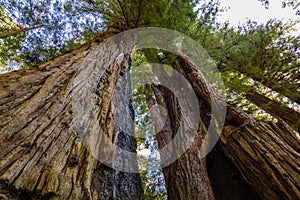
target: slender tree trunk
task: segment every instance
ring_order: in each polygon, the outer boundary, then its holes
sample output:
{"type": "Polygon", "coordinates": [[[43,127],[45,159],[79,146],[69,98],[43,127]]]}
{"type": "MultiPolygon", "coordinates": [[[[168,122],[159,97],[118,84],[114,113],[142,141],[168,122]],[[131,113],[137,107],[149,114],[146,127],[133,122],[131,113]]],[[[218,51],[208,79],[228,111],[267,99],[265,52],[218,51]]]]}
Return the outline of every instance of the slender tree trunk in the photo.
{"type": "MultiPolygon", "coordinates": [[[[171,164],[163,167],[163,172],[167,188],[168,199],[185,199],[190,200],[195,199],[214,199],[213,193],[207,173],[205,164],[205,160],[201,156],[201,145],[202,141],[201,136],[205,135],[205,130],[201,129],[198,135],[193,136],[194,142],[191,142],[187,150],[179,157],[181,148],[187,143],[191,141],[187,135],[192,134],[192,129],[187,122],[193,123],[193,118],[185,118],[182,122],[182,110],[180,110],[179,103],[174,94],[166,87],[152,84],[152,88],[154,91],[156,99],[160,99],[159,104],[167,110],[166,121],[159,124],[165,123],[163,127],[157,134],[157,137],[159,149],[164,148],[167,144],[172,144],[168,151],[161,154],[162,163],[165,163],[172,159],[174,155],[176,159],[171,164]],[[178,129],[184,129],[184,134],[179,136],[178,129]],[[180,137],[177,141],[173,138],[180,137]]],[[[154,104],[148,100],[148,105],[154,104]]]]}
{"type": "MultiPolygon", "coordinates": [[[[211,186],[206,167],[206,160],[203,156],[204,144],[204,139],[207,135],[207,128],[211,118],[211,106],[212,102],[210,91],[216,94],[211,96],[220,102],[219,109],[226,108],[226,101],[219,96],[216,91],[212,90],[204,78],[200,78],[196,76],[197,80],[191,80],[187,75],[186,71],[191,72],[195,76],[198,72],[191,64],[185,62],[187,59],[180,57],[173,63],[173,68],[182,74],[192,84],[193,88],[186,88],[180,91],[181,83],[176,87],[179,79],[174,72],[170,78],[162,68],[159,69],[159,79],[164,86],[168,79],[174,80],[173,87],[178,88],[179,95],[184,96],[183,101],[189,99],[189,93],[193,92],[188,89],[194,90],[198,96],[198,103],[201,111],[198,118],[197,125],[197,135],[193,136],[194,141],[182,156],[169,165],[163,167],[163,172],[166,182],[168,199],[214,199],[213,189],[211,186]]],[[[157,103],[167,111],[167,116],[166,121],[158,122],[158,124],[164,124],[163,128],[157,133],[158,144],[160,149],[171,143],[173,146],[169,150],[169,155],[161,155],[162,163],[167,162],[164,160],[172,160],[173,155],[177,156],[178,147],[184,146],[173,141],[179,129],[184,129],[184,135],[179,138],[180,143],[190,142],[188,136],[194,129],[189,125],[194,123],[197,118],[191,115],[183,116],[182,112],[184,112],[180,106],[177,98],[173,92],[166,87],[160,85],[152,84],[152,88],[154,92],[157,103]]],[[[227,118],[233,121],[229,122],[238,126],[242,119],[244,121],[252,120],[246,114],[241,111],[229,105],[230,113],[227,118]],[[236,119],[236,116],[240,116],[240,119],[236,119]]],[[[149,108],[154,104],[154,99],[152,99],[146,94],[146,98],[149,108]]],[[[215,128],[221,126],[217,123],[221,123],[218,117],[212,119],[216,121],[215,128]]],[[[235,197],[235,194],[227,194],[226,197],[235,197]]],[[[160,116],[160,113],[151,113],[155,116],[160,116]]],[[[252,189],[244,187],[244,191],[248,191],[252,189]]],[[[218,113],[221,110],[216,109],[218,113]]],[[[215,130],[220,132],[222,130],[215,130]]],[[[241,188],[241,186],[236,187],[241,188]]]]}
{"type": "MultiPolygon", "coordinates": [[[[36,199],[143,199],[143,191],[139,174],[122,172],[100,163],[99,157],[106,158],[113,156],[109,149],[105,149],[107,144],[104,139],[109,142],[129,151],[135,152],[136,146],[135,139],[128,135],[130,130],[123,127],[121,123],[129,124],[133,115],[129,103],[124,101],[131,94],[129,86],[120,82],[120,78],[129,67],[129,55],[133,47],[135,39],[134,35],[127,35],[110,41],[104,40],[115,34],[118,27],[111,27],[106,32],[87,43],[62,56],[42,65],[37,68],[28,70],[21,70],[0,75],[0,182],[0,197],[7,199],[21,199],[26,197],[36,199]],[[114,90],[119,87],[123,92],[113,99],[114,90]],[[122,42],[123,37],[128,37],[129,44],[122,42]],[[122,106],[115,105],[118,101],[122,106]],[[99,130],[103,131],[103,135],[99,130]]],[[[119,158],[112,158],[112,163],[117,163],[119,158]]],[[[132,162],[132,166],[136,167],[137,163],[132,162]]],[[[128,77],[124,78],[128,81],[128,77]]]]}
{"type": "Polygon", "coordinates": [[[288,88],[287,88],[280,83],[267,77],[264,77],[262,76],[258,73],[254,71],[254,72],[250,70],[250,71],[246,68],[241,67],[240,70],[240,72],[245,74],[250,77],[254,80],[260,82],[264,85],[281,94],[289,98],[290,100],[295,102],[300,105],[300,96],[299,91],[292,91],[288,88]]]}
{"type": "MultiPolygon", "coordinates": [[[[285,87],[284,84],[280,83],[278,80],[270,79],[270,78],[263,75],[264,73],[262,70],[258,71],[251,69],[250,69],[246,66],[240,66],[238,70],[238,72],[244,74],[248,77],[251,78],[256,81],[261,83],[262,84],[286,97],[288,97],[291,101],[295,102],[300,105],[300,94],[298,89],[298,91],[296,90],[294,91],[289,88],[285,87]]],[[[220,71],[224,71],[229,70],[221,64],[219,64],[218,67],[220,71]]],[[[260,63],[256,63],[252,65],[255,66],[261,65],[260,63]]]]}
{"type": "Polygon", "coordinates": [[[274,117],[282,119],[290,125],[295,126],[298,130],[299,133],[300,131],[300,114],[296,111],[273,100],[263,95],[253,91],[247,93],[246,98],[256,105],[260,107],[267,112],[274,116],[274,117]]]}

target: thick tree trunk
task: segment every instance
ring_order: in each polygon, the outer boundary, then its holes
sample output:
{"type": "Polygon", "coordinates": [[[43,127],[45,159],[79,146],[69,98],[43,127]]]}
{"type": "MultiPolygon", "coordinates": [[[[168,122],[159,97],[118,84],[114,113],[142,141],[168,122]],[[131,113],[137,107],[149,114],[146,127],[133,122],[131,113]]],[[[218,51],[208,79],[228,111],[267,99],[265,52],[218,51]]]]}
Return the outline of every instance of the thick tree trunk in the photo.
{"type": "Polygon", "coordinates": [[[235,106],[227,103],[218,94],[206,81],[201,73],[191,61],[182,53],[175,62],[173,67],[187,78],[193,87],[200,101],[209,106],[212,102],[212,98],[217,100],[227,108],[227,113],[225,122],[225,126],[222,132],[221,138],[225,145],[233,161],[246,179],[253,187],[262,199],[299,199],[300,195],[299,180],[300,174],[299,163],[300,157],[299,140],[294,133],[287,125],[262,122],[257,122],[235,106]]]}
{"type": "MultiPolygon", "coordinates": [[[[130,135],[131,129],[126,128],[133,116],[128,100],[130,92],[128,85],[128,75],[124,74],[129,64],[129,55],[136,39],[134,35],[127,35],[130,44],[120,43],[120,38],[104,42],[105,38],[114,35],[117,27],[112,27],[106,33],[62,56],[32,70],[22,70],[0,75],[0,193],[0,197],[8,199],[18,199],[22,198],[41,199],[143,199],[141,183],[138,174],[121,172],[112,168],[123,160],[105,146],[107,141],[129,152],[135,152],[136,142],[130,135]],[[104,165],[98,158],[111,160],[111,167],[104,165]],[[120,83],[120,76],[125,77],[125,82],[120,83]],[[113,98],[118,87],[121,92],[113,98]],[[103,130],[103,134],[98,130],[103,130]]],[[[207,126],[211,120],[215,120],[215,127],[225,145],[233,161],[246,179],[263,199],[280,199],[284,198],[299,199],[299,145],[299,140],[286,125],[261,122],[257,122],[233,105],[227,104],[207,82],[189,59],[182,54],[172,66],[189,81],[197,95],[202,113],[197,135],[188,150],[177,160],[163,169],[167,185],[169,199],[214,199],[207,174],[205,161],[202,157],[201,147],[207,126]],[[218,100],[220,110],[226,106],[227,112],[224,131],[217,115],[213,116],[210,112],[213,100],[218,100]]],[[[167,117],[163,128],[157,136],[160,148],[173,140],[178,129],[182,128],[188,133],[194,129],[188,125],[194,121],[194,117],[184,118],[174,95],[165,88],[153,85],[156,95],[164,100],[159,103],[167,109],[167,117]],[[179,127],[177,122],[182,119],[184,127],[179,127]]],[[[137,164],[135,160],[131,165],[136,172],[137,164]]],[[[179,142],[187,142],[183,136],[179,142]]],[[[177,153],[175,149],[170,156],[177,153]]],[[[168,156],[162,158],[168,160],[168,156]]]]}
{"type": "Polygon", "coordinates": [[[246,181],[241,173],[235,165],[233,161],[228,152],[224,143],[219,140],[215,147],[212,150],[206,157],[207,163],[207,169],[212,188],[216,199],[217,200],[260,200],[260,198],[251,185],[246,181]]]}
{"type": "MultiPolygon", "coordinates": [[[[103,34],[63,56],[30,70],[21,70],[0,75],[0,193],[0,197],[7,199],[18,199],[27,197],[33,199],[143,199],[143,192],[140,178],[138,174],[121,172],[104,165],[98,159],[102,157],[108,158],[113,155],[106,147],[105,139],[121,148],[134,152],[136,148],[136,143],[134,138],[128,135],[130,130],[123,127],[121,123],[130,124],[132,113],[129,108],[129,101],[125,101],[131,93],[129,86],[120,82],[120,78],[129,66],[129,55],[134,45],[135,35],[126,35],[114,40],[103,40],[115,34],[118,27],[111,27],[103,34]],[[123,92],[113,99],[114,90],[119,87],[123,92]],[[128,37],[129,44],[122,42],[123,37],[128,37]],[[122,106],[118,106],[115,102],[119,102],[122,106]],[[104,134],[100,133],[99,129],[103,130],[104,134]]],[[[118,162],[120,158],[111,159],[112,163],[118,162]]],[[[132,162],[132,166],[136,167],[137,163],[132,162]]],[[[128,77],[124,79],[128,81],[128,77]]]]}
{"type": "Polygon", "coordinates": [[[288,126],[283,123],[260,122],[246,124],[230,134],[226,140],[226,146],[230,154],[233,158],[238,167],[248,182],[250,182],[262,199],[270,199],[274,200],[287,199],[299,199],[300,195],[300,169],[299,165],[300,155],[300,144],[299,140],[288,126]]]}

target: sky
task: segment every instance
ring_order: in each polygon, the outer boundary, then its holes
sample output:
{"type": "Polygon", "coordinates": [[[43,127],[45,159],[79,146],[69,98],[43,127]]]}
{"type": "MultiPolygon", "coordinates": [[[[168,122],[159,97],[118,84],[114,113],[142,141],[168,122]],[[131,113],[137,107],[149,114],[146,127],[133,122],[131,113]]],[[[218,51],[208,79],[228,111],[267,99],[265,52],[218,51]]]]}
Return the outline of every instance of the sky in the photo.
{"type": "Polygon", "coordinates": [[[296,11],[291,8],[287,7],[282,10],[281,4],[282,0],[269,0],[270,2],[269,9],[265,9],[261,2],[257,0],[220,0],[222,6],[230,7],[229,11],[221,15],[218,20],[221,22],[229,21],[233,26],[237,26],[241,22],[245,22],[248,18],[260,22],[266,22],[268,19],[275,18],[286,20],[289,19],[300,19],[300,16],[295,15],[296,11]]]}

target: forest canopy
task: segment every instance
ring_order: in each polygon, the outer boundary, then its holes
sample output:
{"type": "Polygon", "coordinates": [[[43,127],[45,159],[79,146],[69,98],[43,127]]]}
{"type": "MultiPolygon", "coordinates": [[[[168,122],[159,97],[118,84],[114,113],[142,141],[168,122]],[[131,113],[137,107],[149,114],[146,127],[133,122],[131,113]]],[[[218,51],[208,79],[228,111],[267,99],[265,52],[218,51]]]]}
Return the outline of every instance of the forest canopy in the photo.
{"type": "MultiPolygon", "coordinates": [[[[299,36],[291,33],[295,33],[295,28],[299,21],[293,21],[283,22],[278,19],[273,19],[264,24],[249,20],[248,22],[236,28],[227,23],[221,23],[217,21],[217,17],[227,10],[219,4],[219,0],[209,1],[170,1],[166,0],[149,2],[141,0],[120,1],[116,0],[106,1],[89,0],[71,1],[67,0],[63,1],[54,0],[48,1],[1,0],[1,22],[0,27],[1,33],[0,66],[2,71],[32,67],[52,59],[72,49],[77,45],[89,40],[113,24],[119,21],[125,21],[130,28],[145,27],[160,27],[172,29],[183,33],[199,42],[215,61],[224,78],[224,81],[228,88],[228,98],[232,97],[246,110],[250,113],[257,112],[255,106],[248,105],[249,100],[241,100],[252,92],[261,93],[269,98],[275,99],[294,109],[299,109],[296,105],[300,103],[299,88],[299,36]]],[[[297,11],[299,5],[297,1],[282,1],[283,7],[290,6],[297,11]]],[[[262,1],[264,5],[269,6],[269,1],[262,1]]]]}

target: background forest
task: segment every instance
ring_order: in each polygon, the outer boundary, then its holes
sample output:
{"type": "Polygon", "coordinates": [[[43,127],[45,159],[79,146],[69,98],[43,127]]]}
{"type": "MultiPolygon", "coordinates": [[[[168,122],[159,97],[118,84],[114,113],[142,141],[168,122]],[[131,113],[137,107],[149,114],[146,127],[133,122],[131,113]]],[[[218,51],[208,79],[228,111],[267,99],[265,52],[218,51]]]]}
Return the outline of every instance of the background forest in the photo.
{"type": "MultiPolygon", "coordinates": [[[[225,90],[220,92],[231,102],[256,119],[275,121],[282,120],[292,128],[299,139],[300,121],[300,48],[299,23],[300,8],[298,0],[282,0],[282,7],[292,8],[296,19],[284,22],[279,19],[272,19],[265,23],[261,23],[250,20],[236,28],[227,22],[221,23],[216,19],[228,9],[221,6],[218,0],[209,1],[201,0],[192,1],[180,0],[109,0],[105,1],[95,0],[0,0],[0,72],[4,73],[22,68],[33,68],[68,52],[75,47],[88,41],[106,30],[112,25],[120,21],[125,22],[129,28],[148,27],[160,27],[175,30],[185,34],[201,44],[213,59],[221,74],[225,85],[225,90]]],[[[157,152],[157,143],[152,133],[154,130],[148,125],[152,122],[145,102],[144,91],[135,90],[132,98],[136,116],[135,120],[136,124],[135,130],[136,134],[143,132],[147,137],[138,140],[138,151],[157,152]]],[[[163,174],[158,170],[141,174],[146,199],[166,199],[166,192],[163,174]]],[[[137,66],[152,59],[157,62],[168,64],[172,63],[172,55],[154,50],[147,51],[132,51],[132,72],[141,73],[137,66]]],[[[272,1],[260,0],[261,6],[267,8],[272,1]]]]}

